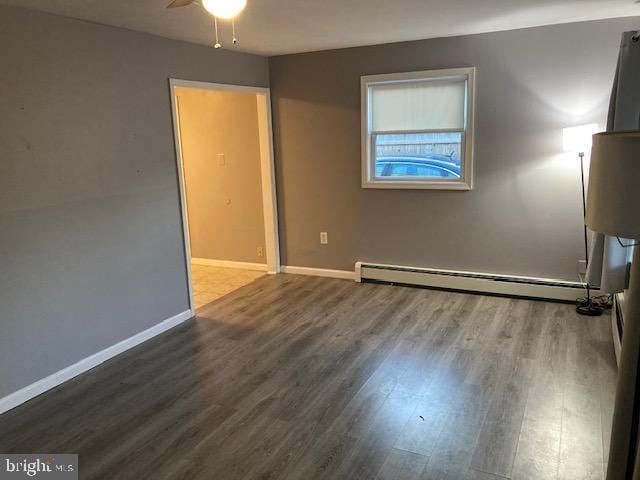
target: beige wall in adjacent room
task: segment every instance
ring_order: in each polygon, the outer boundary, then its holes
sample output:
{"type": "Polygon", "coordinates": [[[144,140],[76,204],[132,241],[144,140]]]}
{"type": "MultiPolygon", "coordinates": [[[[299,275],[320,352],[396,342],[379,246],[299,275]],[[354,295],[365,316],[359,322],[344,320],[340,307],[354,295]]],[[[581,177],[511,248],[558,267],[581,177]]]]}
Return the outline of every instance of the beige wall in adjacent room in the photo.
{"type": "Polygon", "coordinates": [[[191,249],[191,255],[195,258],[261,263],[266,263],[264,254],[265,236],[263,212],[257,102],[256,94],[215,91],[181,87],[176,89],[178,100],[191,249]],[[218,154],[224,154],[224,165],[220,164],[218,154]],[[258,246],[262,248],[262,257],[257,254],[258,246]]]}

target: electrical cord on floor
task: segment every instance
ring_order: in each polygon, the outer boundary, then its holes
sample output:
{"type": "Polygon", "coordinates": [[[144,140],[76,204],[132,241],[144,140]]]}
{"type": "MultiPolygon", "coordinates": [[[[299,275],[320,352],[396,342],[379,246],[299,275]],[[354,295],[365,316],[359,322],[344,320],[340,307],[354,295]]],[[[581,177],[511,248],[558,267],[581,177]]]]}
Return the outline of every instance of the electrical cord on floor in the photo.
{"type": "MultiPolygon", "coordinates": [[[[609,294],[604,294],[602,295],[591,295],[590,298],[591,302],[594,306],[599,307],[603,309],[611,309],[613,305],[613,295],[609,294]]],[[[587,305],[587,297],[581,297],[576,300],[577,305],[587,305]]],[[[586,275],[578,274],[579,280],[586,284],[586,275]]]]}
{"type": "MultiPolygon", "coordinates": [[[[591,303],[603,309],[611,309],[613,305],[613,296],[609,294],[604,295],[591,296],[591,303]]],[[[582,297],[577,299],[577,304],[587,304],[587,297],[582,297]]]]}

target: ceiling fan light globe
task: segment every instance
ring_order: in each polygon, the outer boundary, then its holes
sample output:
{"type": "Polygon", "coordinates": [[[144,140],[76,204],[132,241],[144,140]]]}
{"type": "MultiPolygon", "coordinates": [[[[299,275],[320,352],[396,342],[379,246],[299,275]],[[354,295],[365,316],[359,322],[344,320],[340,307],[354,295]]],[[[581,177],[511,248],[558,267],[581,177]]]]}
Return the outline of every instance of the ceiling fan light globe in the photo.
{"type": "Polygon", "coordinates": [[[204,7],[208,12],[217,17],[223,19],[231,19],[240,13],[246,7],[246,0],[201,0],[204,7]]]}

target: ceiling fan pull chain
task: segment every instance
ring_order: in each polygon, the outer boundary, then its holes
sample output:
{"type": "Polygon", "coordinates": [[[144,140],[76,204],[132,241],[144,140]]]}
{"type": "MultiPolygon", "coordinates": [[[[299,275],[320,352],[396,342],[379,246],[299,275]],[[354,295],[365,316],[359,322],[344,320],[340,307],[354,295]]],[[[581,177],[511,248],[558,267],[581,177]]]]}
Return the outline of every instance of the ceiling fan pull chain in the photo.
{"type": "Polygon", "coordinates": [[[238,44],[238,40],[236,36],[235,24],[235,20],[232,18],[231,22],[232,24],[232,37],[233,35],[232,41],[233,45],[237,45],[238,44]]]}
{"type": "Polygon", "coordinates": [[[214,16],[214,22],[215,34],[215,38],[216,42],[214,46],[215,49],[220,49],[222,46],[219,41],[218,28],[217,18],[218,17],[214,16]]]}

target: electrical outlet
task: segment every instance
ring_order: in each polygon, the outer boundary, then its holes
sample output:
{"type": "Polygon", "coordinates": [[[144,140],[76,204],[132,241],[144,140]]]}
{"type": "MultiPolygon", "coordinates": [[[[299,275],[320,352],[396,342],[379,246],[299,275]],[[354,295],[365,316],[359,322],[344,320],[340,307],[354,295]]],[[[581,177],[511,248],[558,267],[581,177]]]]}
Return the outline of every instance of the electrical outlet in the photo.
{"type": "Polygon", "coordinates": [[[231,198],[227,196],[224,199],[225,204],[227,205],[231,205],[232,201],[231,203],[231,198]]]}
{"type": "Polygon", "coordinates": [[[323,244],[328,244],[328,233],[326,232],[320,232],[320,243],[323,244]]]}
{"type": "Polygon", "coordinates": [[[259,257],[263,257],[264,255],[264,250],[262,246],[258,246],[257,249],[257,256],[259,257]]]}
{"type": "Polygon", "coordinates": [[[223,166],[226,164],[225,154],[223,153],[218,153],[217,156],[218,165],[223,166]]]}

